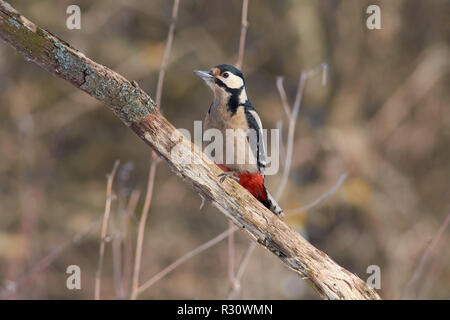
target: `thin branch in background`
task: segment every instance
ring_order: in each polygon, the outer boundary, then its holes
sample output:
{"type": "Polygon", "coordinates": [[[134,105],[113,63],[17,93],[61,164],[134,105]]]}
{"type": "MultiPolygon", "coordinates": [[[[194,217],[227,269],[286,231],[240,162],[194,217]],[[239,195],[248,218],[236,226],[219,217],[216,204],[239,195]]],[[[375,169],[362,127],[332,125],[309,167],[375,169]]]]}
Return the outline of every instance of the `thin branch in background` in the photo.
{"type": "Polygon", "coordinates": [[[401,295],[401,299],[404,299],[407,293],[411,290],[412,286],[419,278],[423,271],[425,264],[427,261],[430,254],[434,249],[437,244],[440,240],[450,222],[450,212],[446,217],[443,223],[436,234],[431,241],[425,250],[417,266],[414,271],[412,276],[406,285],[401,295]]]}
{"type": "Polygon", "coordinates": [[[115,175],[120,162],[116,160],[113,167],[111,173],[107,175],[107,180],[106,197],[105,208],[102,225],[100,244],[98,268],[96,273],[95,282],[95,299],[100,300],[101,279],[101,275],[103,266],[104,255],[106,238],[108,227],[109,219],[111,208],[111,204],[113,196],[112,193],[112,188],[115,175]]]}
{"type": "Polygon", "coordinates": [[[168,34],[165,48],[158,79],[156,93],[156,104],[158,108],[160,108],[164,81],[165,75],[167,69],[169,57],[171,52],[175,29],[177,20],[179,4],[180,0],[174,0],[172,11],[171,21],[168,34]]]}
{"type": "Polygon", "coordinates": [[[297,90],[294,106],[292,110],[288,103],[287,97],[284,88],[282,78],[278,77],[276,83],[279,92],[281,97],[283,108],[289,120],[288,123],[288,135],[286,145],[286,150],[285,159],[281,181],[279,184],[277,192],[275,195],[275,199],[278,201],[280,198],[288,181],[292,159],[295,128],[297,117],[301,103],[301,101],[306,80],[305,72],[301,72],[299,83],[297,90]]]}
{"type": "Polygon", "coordinates": [[[323,63],[323,64],[319,66],[319,70],[320,68],[322,72],[322,78],[321,80],[322,86],[326,86],[328,82],[328,75],[329,71],[328,69],[328,65],[327,63],[323,63]]]}
{"type": "MultiPolygon", "coordinates": [[[[137,244],[136,250],[134,270],[132,282],[131,299],[136,299],[138,294],[139,279],[140,267],[142,258],[143,242],[145,230],[145,226],[151,202],[155,179],[154,178],[157,165],[161,160],[153,150],[152,153],[152,161],[149,173],[149,177],[143,212],[139,224],[137,244]]],[[[172,11],[171,21],[168,34],[164,53],[158,78],[156,97],[156,106],[160,111],[161,107],[161,102],[164,79],[167,68],[173,41],[177,18],[178,16],[179,0],[174,0],[172,11]]]]}
{"type": "Polygon", "coordinates": [[[132,282],[131,299],[136,299],[138,292],[140,268],[141,264],[143,247],[143,243],[147,218],[151,203],[153,193],[154,185],[157,163],[156,157],[153,157],[150,168],[148,179],[148,188],[146,194],[144,203],[143,212],[139,223],[137,241],[135,258],[133,275],[132,282]]]}
{"type": "MultiPolygon", "coordinates": [[[[234,234],[234,233],[230,233],[228,237],[227,245],[228,261],[228,277],[231,284],[234,282],[234,277],[235,277],[234,273],[235,257],[234,234]]],[[[234,228],[234,224],[230,219],[228,222],[228,228],[230,229],[234,228]]]]}
{"type": "Polygon", "coordinates": [[[123,272],[122,267],[122,256],[121,245],[122,241],[120,236],[117,232],[113,237],[112,242],[112,261],[113,265],[114,285],[117,299],[123,299],[124,297],[122,281],[123,277],[122,272],[123,272]]]}
{"type": "Polygon", "coordinates": [[[201,203],[199,208],[201,211],[204,206],[206,201],[205,197],[201,194],[199,192],[198,196],[199,195],[201,199],[201,203]]]}
{"type": "Polygon", "coordinates": [[[348,175],[344,172],[339,178],[337,182],[327,191],[320,196],[315,200],[307,205],[300,208],[285,211],[286,214],[291,214],[303,212],[307,211],[316,206],[325,200],[338,190],[338,189],[346,179],[348,175]]]}
{"type": "Polygon", "coordinates": [[[124,295],[125,297],[130,289],[132,273],[133,257],[132,250],[133,248],[131,235],[129,230],[130,226],[130,222],[138,203],[141,193],[139,189],[134,189],[131,194],[126,208],[126,212],[123,221],[124,238],[123,271],[123,278],[122,282],[124,295]]]}
{"type": "Polygon", "coordinates": [[[240,291],[241,287],[241,280],[245,271],[246,268],[250,260],[250,258],[253,252],[256,247],[256,245],[253,241],[248,247],[242,259],[237,272],[233,283],[232,286],[229,291],[227,299],[229,300],[234,298],[235,295],[240,291]]]}
{"type": "Polygon", "coordinates": [[[134,166],[132,162],[127,162],[121,166],[120,166],[116,175],[117,205],[116,207],[117,219],[111,221],[110,232],[112,236],[112,256],[113,270],[114,286],[117,299],[125,299],[125,289],[124,282],[125,278],[123,273],[124,261],[124,251],[128,225],[127,206],[129,202],[131,195],[129,187],[129,182],[130,174],[134,166]]]}
{"type": "MultiPolygon", "coordinates": [[[[297,89],[295,101],[290,113],[289,121],[288,126],[288,134],[286,146],[286,160],[281,180],[279,184],[275,199],[279,200],[283,192],[288,180],[292,161],[293,149],[294,138],[296,122],[299,111],[301,105],[303,94],[306,84],[307,80],[312,77],[321,72],[327,73],[328,68],[326,63],[323,63],[317,67],[313,69],[302,72],[300,76],[299,83],[297,89]]],[[[326,78],[323,75],[322,79],[322,83],[324,83],[326,78]]],[[[282,89],[282,82],[278,81],[277,81],[282,89]]],[[[287,97],[284,102],[287,103],[287,97]]]]}
{"type": "Polygon", "coordinates": [[[184,255],[162,270],[148,280],[138,288],[138,294],[139,294],[146,290],[182,264],[197,255],[228,237],[232,234],[239,228],[234,227],[233,228],[229,228],[212,239],[184,255]]]}
{"type": "Polygon", "coordinates": [[[239,43],[238,58],[236,64],[236,68],[241,69],[243,64],[245,45],[248,25],[247,17],[248,9],[248,0],[243,0],[242,12],[241,21],[241,29],[239,43]]]}
{"type": "Polygon", "coordinates": [[[276,78],[276,86],[278,90],[281,100],[283,108],[286,114],[286,116],[288,119],[291,115],[291,110],[288,101],[285,89],[284,88],[283,81],[284,83],[284,78],[281,76],[280,76],[276,78]]]}
{"type": "MultiPolygon", "coordinates": [[[[280,160],[283,164],[285,162],[286,154],[286,152],[282,137],[280,134],[278,143],[279,147],[280,156],[280,160]]],[[[276,122],[276,127],[278,131],[278,132],[282,132],[283,128],[283,122],[284,121],[280,120],[276,122]]]]}

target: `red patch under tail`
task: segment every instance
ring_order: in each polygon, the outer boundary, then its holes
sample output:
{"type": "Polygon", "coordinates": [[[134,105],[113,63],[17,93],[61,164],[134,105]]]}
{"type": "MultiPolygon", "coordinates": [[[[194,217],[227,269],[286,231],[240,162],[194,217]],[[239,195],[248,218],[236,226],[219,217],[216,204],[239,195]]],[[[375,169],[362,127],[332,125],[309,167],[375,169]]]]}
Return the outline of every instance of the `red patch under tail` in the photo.
{"type": "MultiPolygon", "coordinates": [[[[270,209],[270,204],[267,203],[267,192],[264,185],[264,179],[262,175],[258,172],[254,173],[244,172],[242,173],[236,173],[233,175],[239,178],[239,184],[250,192],[250,193],[267,207],[270,209]]],[[[233,170],[221,164],[217,164],[223,171],[227,172],[233,170]]]]}

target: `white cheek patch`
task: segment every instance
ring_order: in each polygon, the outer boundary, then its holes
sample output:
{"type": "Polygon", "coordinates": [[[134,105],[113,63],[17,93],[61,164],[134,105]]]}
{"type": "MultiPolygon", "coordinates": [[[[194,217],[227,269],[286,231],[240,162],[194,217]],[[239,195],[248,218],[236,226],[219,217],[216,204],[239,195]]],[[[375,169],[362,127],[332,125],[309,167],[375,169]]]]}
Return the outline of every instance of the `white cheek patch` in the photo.
{"type": "Polygon", "coordinates": [[[242,78],[231,73],[229,73],[229,78],[219,77],[222,82],[226,84],[226,86],[233,89],[237,89],[243,86],[243,82],[242,78]]]}
{"type": "Polygon", "coordinates": [[[245,89],[246,88],[243,88],[239,96],[239,103],[244,104],[248,99],[245,89]]]}

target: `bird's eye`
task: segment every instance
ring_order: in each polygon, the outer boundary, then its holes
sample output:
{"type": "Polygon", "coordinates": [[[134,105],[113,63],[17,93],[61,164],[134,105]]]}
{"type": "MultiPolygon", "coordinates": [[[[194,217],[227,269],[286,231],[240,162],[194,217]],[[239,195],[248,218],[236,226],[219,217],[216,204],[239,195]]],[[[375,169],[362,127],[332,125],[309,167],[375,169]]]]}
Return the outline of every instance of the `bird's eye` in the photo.
{"type": "Polygon", "coordinates": [[[221,75],[225,78],[228,78],[229,77],[229,73],[227,72],[226,72],[221,75]]]}

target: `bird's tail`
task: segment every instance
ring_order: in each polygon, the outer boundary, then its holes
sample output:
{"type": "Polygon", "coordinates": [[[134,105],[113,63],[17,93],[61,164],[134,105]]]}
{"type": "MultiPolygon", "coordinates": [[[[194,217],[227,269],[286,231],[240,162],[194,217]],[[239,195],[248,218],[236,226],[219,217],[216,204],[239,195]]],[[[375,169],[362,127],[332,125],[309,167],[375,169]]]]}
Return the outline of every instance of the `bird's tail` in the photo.
{"type": "MultiPolygon", "coordinates": [[[[246,189],[267,208],[280,217],[284,215],[283,211],[276,201],[270,194],[267,190],[264,184],[264,178],[259,172],[256,174],[252,174],[247,172],[235,174],[239,179],[239,184],[246,189]]],[[[218,165],[222,170],[227,172],[232,170],[222,165],[218,165]]]]}
{"type": "Polygon", "coordinates": [[[266,192],[267,198],[263,201],[261,201],[268,209],[280,217],[285,215],[282,209],[277,202],[267,190],[265,190],[266,192]]]}

